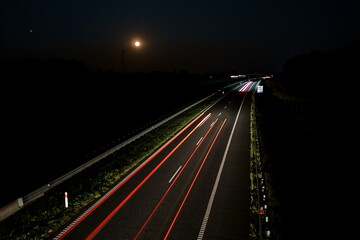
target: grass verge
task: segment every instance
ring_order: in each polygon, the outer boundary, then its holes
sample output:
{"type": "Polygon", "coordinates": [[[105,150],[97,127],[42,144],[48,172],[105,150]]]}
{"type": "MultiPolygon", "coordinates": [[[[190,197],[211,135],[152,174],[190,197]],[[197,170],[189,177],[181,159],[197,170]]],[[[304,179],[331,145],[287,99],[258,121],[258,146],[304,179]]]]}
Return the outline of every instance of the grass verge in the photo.
{"type": "Polygon", "coordinates": [[[0,239],[47,239],[53,237],[56,232],[63,226],[67,224],[85,209],[113,187],[117,183],[131,170],[167,141],[209,106],[219,98],[218,94],[215,95],[194,107],[186,111],[175,118],[143,136],[125,147],[120,149],[87,169],[61,184],[46,192],[44,196],[16,213],[0,223],[0,239]],[[69,208],[64,208],[64,191],[68,192],[69,200],[69,208]]]}
{"type": "Polygon", "coordinates": [[[249,239],[254,240],[258,239],[259,233],[259,212],[258,191],[258,177],[257,167],[260,155],[258,141],[258,136],[256,119],[255,104],[255,98],[253,94],[250,115],[250,234],[249,239]]]}
{"type": "Polygon", "coordinates": [[[259,118],[261,118],[261,114],[256,107],[257,94],[254,94],[252,98],[250,117],[250,137],[251,141],[250,146],[250,234],[249,239],[253,240],[262,239],[270,239],[271,226],[269,222],[269,216],[271,213],[271,199],[269,199],[271,186],[268,183],[269,174],[264,167],[266,159],[264,158],[265,154],[262,147],[261,129],[259,126],[259,118]]]}

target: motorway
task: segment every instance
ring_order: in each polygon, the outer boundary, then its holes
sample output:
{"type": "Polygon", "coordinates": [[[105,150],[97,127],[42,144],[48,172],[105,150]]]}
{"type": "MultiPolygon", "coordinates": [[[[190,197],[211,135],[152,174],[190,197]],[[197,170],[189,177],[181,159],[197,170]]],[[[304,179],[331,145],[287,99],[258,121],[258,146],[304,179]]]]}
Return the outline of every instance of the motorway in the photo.
{"type": "Polygon", "coordinates": [[[249,82],[226,94],[221,100],[200,115],[140,165],[111,190],[68,226],[59,233],[55,239],[206,239],[248,239],[250,227],[250,193],[249,189],[250,183],[249,173],[250,151],[249,115],[250,111],[251,95],[257,82],[249,82]]]}

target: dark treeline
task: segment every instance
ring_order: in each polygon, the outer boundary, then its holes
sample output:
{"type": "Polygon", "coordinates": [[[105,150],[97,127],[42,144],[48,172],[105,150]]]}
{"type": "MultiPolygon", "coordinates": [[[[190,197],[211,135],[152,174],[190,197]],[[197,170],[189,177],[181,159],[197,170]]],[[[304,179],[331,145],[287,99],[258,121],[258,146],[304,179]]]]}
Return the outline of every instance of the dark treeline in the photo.
{"type": "Polygon", "coordinates": [[[175,84],[177,80],[194,84],[196,82],[208,81],[210,74],[216,78],[225,78],[230,74],[224,71],[217,73],[206,73],[202,74],[194,73],[190,73],[185,69],[180,71],[174,70],[174,72],[166,72],[160,71],[146,72],[117,72],[112,69],[106,70],[99,68],[95,71],[90,71],[89,67],[81,60],[71,59],[73,60],[65,59],[51,58],[47,60],[35,58],[27,58],[20,61],[14,61],[4,62],[0,64],[0,74],[7,76],[7,80],[3,83],[10,83],[16,81],[24,82],[27,80],[37,81],[38,80],[44,80],[50,82],[61,80],[60,81],[64,82],[71,80],[79,81],[100,80],[123,80],[122,85],[134,86],[133,81],[140,81],[143,83],[151,85],[162,84],[170,85],[175,84]]]}
{"type": "Polygon", "coordinates": [[[353,238],[356,227],[351,220],[352,212],[351,207],[357,187],[357,175],[355,166],[357,157],[358,125],[357,84],[359,67],[360,41],[355,41],[348,45],[328,52],[316,52],[295,56],[283,65],[283,72],[275,78],[267,82],[264,96],[258,97],[258,107],[261,114],[260,120],[266,160],[265,168],[269,173],[268,177],[272,186],[270,200],[270,205],[274,239],[322,239],[331,238],[346,239],[353,238]]]}
{"type": "Polygon", "coordinates": [[[360,62],[359,58],[360,50],[360,40],[356,40],[347,45],[328,52],[323,52],[315,51],[311,53],[295,56],[286,62],[283,67],[283,72],[275,79],[269,82],[275,92],[286,102],[298,119],[311,128],[320,140],[338,149],[340,145],[348,150],[346,146],[342,146],[345,139],[351,137],[358,124],[356,119],[358,119],[357,106],[357,84],[359,77],[360,62]]]}
{"type": "Polygon", "coordinates": [[[283,89],[288,96],[295,96],[293,103],[288,102],[300,119],[306,122],[314,129],[316,129],[321,140],[331,144],[343,144],[345,139],[351,137],[358,124],[356,119],[358,119],[357,106],[357,83],[359,79],[360,59],[360,38],[343,47],[327,52],[320,52],[316,51],[309,54],[300,55],[294,57],[284,64],[283,71],[279,81],[283,89]]]}
{"type": "Polygon", "coordinates": [[[88,68],[82,61],[74,60],[55,59],[51,58],[46,61],[42,59],[32,58],[27,58],[20,61],[3,62],[0,66],[1,73],[2,75],[6,74],[7,79],[6,83],[17,81],[25,82],[26,81],[47,80],[60,79],[65,77],[70,78],[75,78],[81,76],[83,76],[89,72],[88,68]]]}
{"type": "Polygon", "coordinates": [[[340,47],[332,51],[326,52],[313,51],[309,54],[297,55],[286,62],[283,67],[283,72],[280,80],[283,86],[288,93],[293,95],[308,96],[315,98],[321,97],[324,95],[339,94],[347,91],[346,87],[356,83],[359,78],[358,76],[360,64],[359,58],[360,50],[360,40],[352,42],[344,47],[340,47]]]}

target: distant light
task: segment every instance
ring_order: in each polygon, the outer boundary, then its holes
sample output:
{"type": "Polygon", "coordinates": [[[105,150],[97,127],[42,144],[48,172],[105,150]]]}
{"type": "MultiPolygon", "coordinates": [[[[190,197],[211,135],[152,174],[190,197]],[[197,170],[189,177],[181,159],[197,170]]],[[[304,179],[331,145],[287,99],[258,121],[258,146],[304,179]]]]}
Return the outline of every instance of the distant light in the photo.
{"type": "Polygon", "coordinates": [[[245,75],[231,75],[230,78],[235,79],[240,78],[244,78],[247,76],[245,75]]]}
{"type": "Polygon", "coordinates": [[[136,47],[140,47],[141,43],[138,41],[136,41],[135,44],[136,47]]]}

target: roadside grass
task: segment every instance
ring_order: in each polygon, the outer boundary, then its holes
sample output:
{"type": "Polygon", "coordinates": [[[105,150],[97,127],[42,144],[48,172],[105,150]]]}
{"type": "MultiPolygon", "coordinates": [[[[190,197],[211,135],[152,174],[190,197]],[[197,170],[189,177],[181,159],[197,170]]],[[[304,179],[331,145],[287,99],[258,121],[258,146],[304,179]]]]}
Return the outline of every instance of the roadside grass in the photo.
{"type": "Polygon", "coordinates": [[[215,95],[171,120],[117,151],[85,170],[45,193],[44,196],[35,201],[0,223],[0,239],[48,239],[55,236],[59,229],[74,219],[87,207],[92,204],[108,191],[116,184],[130,171],[141,162],[143,161],[209,106],[219,98],[218,94],[215,95]],[[69,205],[67,209],[64,206],[64,192],[68,192],[69,205]]]}
{"type": "Polygon", "coordinates": [[[257,173],[256,166],[260,156],[258,142],[258,136],[256,119],[255,102],[255,98],[253,94],[250,115],[250,230],[249,239],[254,240],[258,239],[259,235],[259,219],[258,188],[257,183],[259,176],[257,173]]]}
{"type": "Polygon", "coordinates": [[[258,95],[254,94],[252,98],[250,117],[250,232],[249,239],[254,240],[265,238],[267,231],[273,232],[270,223],[264,219],[270,216],[274,216],[274,200],[272,194],[271,176],[266,168],[267,154],[263,147],[262,131],[261,124],[262,117],[261,112],[257,107],[258,95]],[[266,200],[261,197],[266,194],[268,196],[266,200]],[[267,205],[266,209],[263,207],[267,205]],[[262,207],[261,213],[259,211],[262,207]]]}

